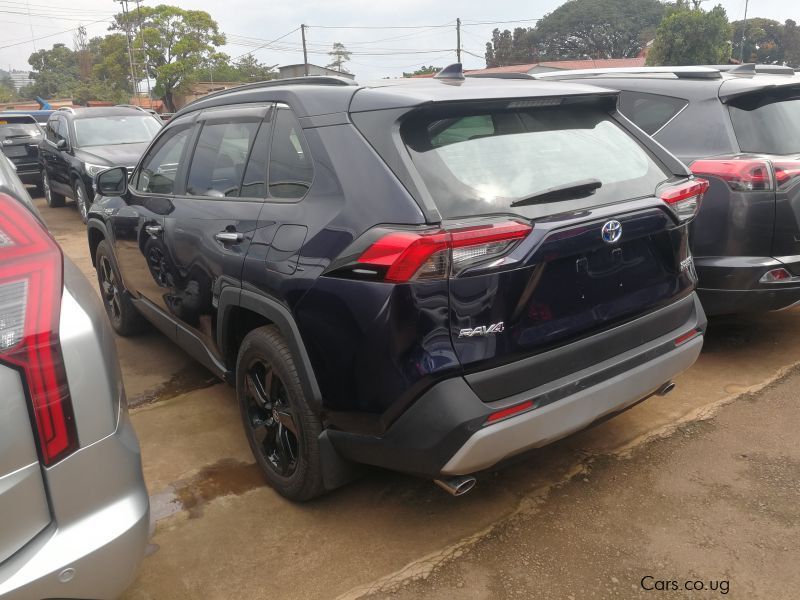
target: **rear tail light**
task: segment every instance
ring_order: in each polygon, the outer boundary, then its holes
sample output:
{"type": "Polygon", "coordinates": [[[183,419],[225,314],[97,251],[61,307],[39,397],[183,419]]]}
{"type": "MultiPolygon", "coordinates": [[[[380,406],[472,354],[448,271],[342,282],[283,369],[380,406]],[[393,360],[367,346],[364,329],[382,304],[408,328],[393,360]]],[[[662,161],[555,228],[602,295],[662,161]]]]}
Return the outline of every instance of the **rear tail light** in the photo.
{"type": "Polygon", "coordinates": [[[735,191],[769,191],[773,189],[773,185],[769,162],[765,160],[733,159],[729,160],[710,159],[694,161],[691,166],[692,172],[697,175],[708,175],[717,177],[727,182],[730,188],[735,191]]]}
{"type": "Polygon", "coordinates": [[[782,190],[788,187],[796,180],[800,177],[800,161],[775,161],[773,164],[776,182],[778,190],[782,190]]]}
{"type": "Polygon", "coordinates": [[[796,280],[797,278],[792,276],[790,272],[784,268],[776,268],[765,273],[760,279],[760,283],[777,283],[788,282],[792,280],[796,280]]]}
{"type": "Polygon", "coordinates": [[[527,236],[532,229],[530,225],[514,221],[503,222],[443,231],[421,232],[399,231],[386,234],[364,251],[358,260],[358,265],[376,267],[385,270],[382,279],[393,282],[404,282],[412,280],[440,279],[459,272],[468,266],[502,256],[519,240],[527,236]]]}
{"type": "Polygon", "coordinates": [[[42,459],[45,465],[50,465],[63,458],[77,448],[78,442],[65,370],[58,338],[58,329],[62,288],[63,260],[60,249],[44,228],[28,210],[12,198],[0,192],[0,361],[15,367],[20,371],[27,386],[35,420],[42,459]]]}
{"type": "Polygon", "coordinates": [[[709,187],[708,181],[701,179],[693,179],[679,185],[671,186],[659,189],[658,196],[673,209],[681,221],[685,221],[692,218],[698,211],[703,196],[709,187]]]}

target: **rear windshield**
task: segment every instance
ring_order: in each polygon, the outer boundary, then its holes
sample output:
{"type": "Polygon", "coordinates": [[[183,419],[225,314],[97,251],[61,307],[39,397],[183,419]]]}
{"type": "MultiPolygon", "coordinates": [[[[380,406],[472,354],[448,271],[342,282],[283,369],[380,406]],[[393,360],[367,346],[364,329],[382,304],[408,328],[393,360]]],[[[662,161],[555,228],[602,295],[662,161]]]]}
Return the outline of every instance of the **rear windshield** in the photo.
{"type": "Polygon", "coordinates": [[[11,139],[18,137],[24,137],[39,136],[41,131],[33,118],[29,116],[6,116],[0,115],[0,140],[11,139]]]}
{"type": "Polygon", "coordinates": [[[652,195],[658,184],[669,178],[663,166],[658,163],[601,108],[574,106],[477,112],[467,114],[441,113],[426,117],[419,116],[405,122],[401,128],[401,134],[418,169],[444,218],[449,218],[512,211],[532,218],[652,195]],[[577,199],[510,208],[512,203],[554,187],[567,185],[589,179],[599,180],[603,185],[591,195],[577,199]]]}
{"type": "Polygon", "coordinates": [[[78,147],[96,146],[111,144],[121,144],[150,142],[163,125],[155,118],[149,115],[141,115],[130,116],[119,116],[97,117],[82,119],[76,119],[74,123],[76,135],[76,143],[78,147]]]}
{"type": "Polygon", "coordinates": [[[732,123],[738,143],[742,152],[764,153],[782,155],[800,153],[800,98],[791,98],[783,99],[765,96],[743,98],[729,107],[732,123]]]}

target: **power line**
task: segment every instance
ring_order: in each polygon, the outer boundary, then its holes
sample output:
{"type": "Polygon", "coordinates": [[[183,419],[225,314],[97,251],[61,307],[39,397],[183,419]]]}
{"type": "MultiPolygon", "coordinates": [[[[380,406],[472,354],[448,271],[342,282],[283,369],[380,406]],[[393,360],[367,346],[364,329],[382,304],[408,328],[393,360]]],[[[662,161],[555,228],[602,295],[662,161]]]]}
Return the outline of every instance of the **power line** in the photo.
{"type": "Polygon", "coordinates": [[[265,48],[279,41],[300,30],[300,27],[298,27],[285,34],[254,49],[250,51],[240,55],[231,60],[235,61],[258,50],[265,48]]]}
{"type": "MultiPolygon", "coordinates": [[[[31,42],[58,36],[64,34],[73,32],[80,28],[79,26],[55,33],[30,39],[20,42],[0,46],[0,50],[25,44],[31,43],[31,42]]],[[[102,19],[90,22],[84,26],[89,26],[100,23],[111,23],[112,21],[108,19],[102,19]]]]}

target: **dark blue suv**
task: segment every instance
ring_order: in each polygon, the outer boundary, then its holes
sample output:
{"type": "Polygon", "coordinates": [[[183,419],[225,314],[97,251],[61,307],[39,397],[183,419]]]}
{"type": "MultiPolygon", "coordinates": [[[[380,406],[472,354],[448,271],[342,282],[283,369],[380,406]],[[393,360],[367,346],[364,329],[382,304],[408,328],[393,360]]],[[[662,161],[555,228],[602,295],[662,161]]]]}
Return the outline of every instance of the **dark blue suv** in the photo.
{"type": "Polygon", "coordinates": [[[346,482],[359,462],[435,479],[454,495],[467,491],[476,482],[471,475],[521,451],[545,444],[623,410],[653,394],[670,391],[672,377],[692,365],[700,352],[706,319],[694,292],[696,279],[686,233],[707,185],[616,112],[617,93],[584,85],[464,78],[456,68],[438,79],[385,81],[369,86],[324,76],[255,84],[206,97],[178,113],[152,143],[129,180],[124,169],[107,169],[96,178],[100,195],[88,216],[89,243],[109,317],[120,335],[136,333],[145,318],[218,375],[235,385],[247,438],[269,482],[284,496],[303,501],[346,482]]]}

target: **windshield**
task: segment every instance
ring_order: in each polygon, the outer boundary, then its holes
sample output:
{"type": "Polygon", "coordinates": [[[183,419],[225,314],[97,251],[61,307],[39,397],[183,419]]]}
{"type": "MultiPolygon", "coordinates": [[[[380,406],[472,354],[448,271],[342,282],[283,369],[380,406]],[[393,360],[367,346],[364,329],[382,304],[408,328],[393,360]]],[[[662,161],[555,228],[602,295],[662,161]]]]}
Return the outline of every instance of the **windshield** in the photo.
{"type": "Polygon", "coordinates": [[[800,98],[779,99],[766,96],[745,98],[729,107],[732,122],[741,152],[764,153],[782,155],[800,153],[800,98]]]}
{"type": "Polygon", "coordinates": [[[0,140],[11,139],[20,137],[27,138],[41,135],[41,131],[33,118],[24,116],[0,116],[0,140]]]}
{"type": "Polygon", "coordinates": [[[150,115],[124,115],[120,116],[97,117],[75,120],[76,146],[80,147],[108,145],[142,143],[150,142],[161,127],[161,123],[150,115]]]}
{"type": "Polygon", "coordinates": [[[491,111],[449,116],[445,113],[430,117],[413,118],[401,126],[401,134],[438,208],[445,218],[513,211],[532,218],[652,195],[657,185],[669,177],[662,167],[624,130],[600,108],[573,106],[564,107],[491,111]],[[602,185],[592,195],[580,194],[581,198],[532,205],[510,209],[512,203],[555,187],[569,185],[591,179],[599,180],[602,185]]]}

